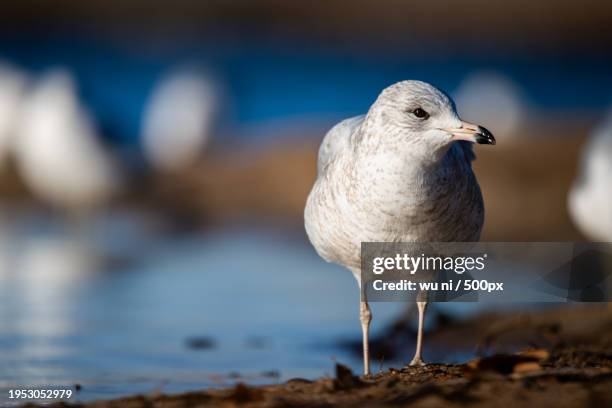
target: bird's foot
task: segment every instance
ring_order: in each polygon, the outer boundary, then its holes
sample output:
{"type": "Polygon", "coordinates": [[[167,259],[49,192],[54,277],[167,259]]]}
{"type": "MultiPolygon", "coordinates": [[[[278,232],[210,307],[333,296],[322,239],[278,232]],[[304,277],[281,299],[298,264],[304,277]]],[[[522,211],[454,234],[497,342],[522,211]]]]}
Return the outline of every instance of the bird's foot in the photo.
{"type": "Polygon", "coordinates": [[[412,359],[412,360],[409,364],[409,366],[417,366],[415,367],[425,366],[426,364],[420,357],[416,357],[412,359]]]}

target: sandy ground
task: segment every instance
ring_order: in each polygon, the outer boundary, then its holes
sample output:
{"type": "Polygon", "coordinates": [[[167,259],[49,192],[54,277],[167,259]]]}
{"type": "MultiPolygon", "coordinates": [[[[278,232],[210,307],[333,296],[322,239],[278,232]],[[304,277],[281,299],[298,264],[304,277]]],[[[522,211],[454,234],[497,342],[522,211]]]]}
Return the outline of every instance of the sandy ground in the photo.
{"type": "MultiPolygon", "coordinates": [[[[487,356],[456,365],[431,364],[424,367],[400,367],[376,374],[369,378],[358,377],[338,363],[335,378],[321,378],[314,381],[293,379],[281,384],[253,387],[243,384],[220,390],[205,390],[177,395],[142,395],[76,406],[104,408],[111,407],[323,407],[396,407],[407,406],[440,407],[465,406],[476,407],[496,405],[505,406],[552,406],[559,407],[612,406],[612,310],[606,305],[569,307],[503,316],[487,315],[445,327],[430,335],[433,341],[458,339],[490,349],[494,343],[513,340],[516,344],[516,335],[528,336],[524,340],[535,345],[517,353],[487,353],[487,356]]],[[[59,407],[68,405],[61,403],[52,406],[59,407]]]]}

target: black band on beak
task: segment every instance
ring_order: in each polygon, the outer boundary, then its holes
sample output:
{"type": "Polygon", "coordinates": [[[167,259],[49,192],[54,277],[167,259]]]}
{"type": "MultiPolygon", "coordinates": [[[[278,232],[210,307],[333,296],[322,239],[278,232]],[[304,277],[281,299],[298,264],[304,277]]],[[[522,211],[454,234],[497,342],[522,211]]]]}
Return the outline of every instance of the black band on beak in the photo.
{"type": "Polygon", "coordinates": [[[495,145],[496,141],[493,135],[490,131],[483,127],[482,126],[478,126],[478,131],[475,135],[475,139],[478,144],[486,144],[495,145]]]}

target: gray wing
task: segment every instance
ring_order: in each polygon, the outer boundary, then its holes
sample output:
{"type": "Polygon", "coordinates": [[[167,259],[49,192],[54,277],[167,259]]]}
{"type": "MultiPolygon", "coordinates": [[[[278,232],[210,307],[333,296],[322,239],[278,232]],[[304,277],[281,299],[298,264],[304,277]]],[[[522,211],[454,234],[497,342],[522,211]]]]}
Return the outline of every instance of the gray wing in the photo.
{"type": "Polygon", "coordinates": [[[324,170],[327,166],[336,156],[340,152],[349,147],[349,141],[351,134],[358,130],[363,122],[366,115],[360,115],[341,121],[328,131],[321,144],[318,154],[318,162],[317,169],[318,175],[321,175],[324,170]]]}

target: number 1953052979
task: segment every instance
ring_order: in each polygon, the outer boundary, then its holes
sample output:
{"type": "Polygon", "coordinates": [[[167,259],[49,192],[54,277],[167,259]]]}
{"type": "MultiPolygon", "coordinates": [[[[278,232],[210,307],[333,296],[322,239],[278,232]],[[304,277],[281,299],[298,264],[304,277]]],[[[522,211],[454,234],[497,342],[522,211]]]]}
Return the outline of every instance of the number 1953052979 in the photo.
{"type": "Polygon", "coordinates": [[[22,399],[32,400],[55,399],[68,399],[72,397],[73,393],[72,389],[8,389],[8,399],[22,399]]]}

